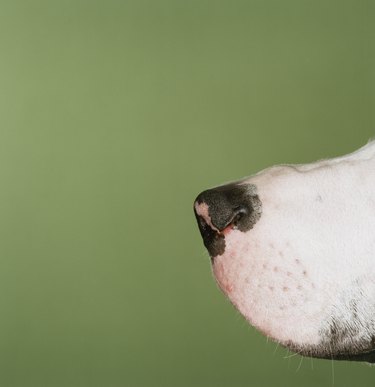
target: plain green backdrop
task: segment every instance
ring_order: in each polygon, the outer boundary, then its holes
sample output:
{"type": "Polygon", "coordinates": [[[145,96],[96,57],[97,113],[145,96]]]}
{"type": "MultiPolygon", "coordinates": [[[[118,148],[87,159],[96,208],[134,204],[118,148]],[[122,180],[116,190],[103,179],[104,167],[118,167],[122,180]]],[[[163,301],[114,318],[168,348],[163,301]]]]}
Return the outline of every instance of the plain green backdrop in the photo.
{"type": "Polygon", "coordinates": [[[191,211],[194,198],[203,189],[251,174],[275,163],[302,163],[347,153],[366,143],[375,132],[375,1],[358,0],[226,0],[85,0],[0,0],[0,387],[108,387],[127,386],[131,387],[354,386],[374,386],[375,369],[363,364],[304,359],[291,354],[267,340],[248,325],[218,290],[212,277],[209,262],[191,211]]]}

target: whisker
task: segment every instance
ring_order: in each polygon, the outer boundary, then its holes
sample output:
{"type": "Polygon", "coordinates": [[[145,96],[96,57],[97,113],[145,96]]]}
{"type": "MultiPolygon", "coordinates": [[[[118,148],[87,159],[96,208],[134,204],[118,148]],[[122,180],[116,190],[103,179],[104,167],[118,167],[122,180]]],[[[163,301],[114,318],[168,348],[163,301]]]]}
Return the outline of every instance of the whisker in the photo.
{"type": "Polygon", "coordinates": [[[304,357],[301,356],[301,359],[298,367],[296,371],[296,373],[300,370],[304,357]]]}

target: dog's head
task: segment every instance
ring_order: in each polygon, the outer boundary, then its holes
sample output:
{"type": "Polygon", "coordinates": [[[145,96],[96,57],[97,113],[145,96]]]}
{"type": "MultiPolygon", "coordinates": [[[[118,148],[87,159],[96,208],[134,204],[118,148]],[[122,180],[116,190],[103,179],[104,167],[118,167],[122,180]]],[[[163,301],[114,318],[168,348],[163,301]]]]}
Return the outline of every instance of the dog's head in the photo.
{"type": "Polygon", "coordinates": [[[348,156],[308,165],[272,167],[244,180],[204,191],[197,198],[194,204],[195,214],[204,243],[211,257],[212,269],[218,285],[248,321],[266,335],[292,350],[303,355],[325,358],[361,360],[375,362],[375,144],[373,143],[348,156]]]}

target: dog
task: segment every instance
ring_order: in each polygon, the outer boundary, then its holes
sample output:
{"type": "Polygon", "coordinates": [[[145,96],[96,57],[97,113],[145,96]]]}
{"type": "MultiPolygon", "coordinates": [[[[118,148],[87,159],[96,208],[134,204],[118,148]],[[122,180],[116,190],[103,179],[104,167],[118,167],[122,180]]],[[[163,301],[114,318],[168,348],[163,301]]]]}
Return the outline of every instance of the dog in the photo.
{"type": "Polygon", "coordinates": [[[211,258],[212,270],[219,287],[244,317],[262,333],[287,348],[304,356],[330,359],[364,361],[375,364],[375,140],[355,152],[345,156],[303,165],[282,165],[271,167],[243,180],[206,190],[199,194],[194,203],[194,211],[203,241],[211,258]]]}

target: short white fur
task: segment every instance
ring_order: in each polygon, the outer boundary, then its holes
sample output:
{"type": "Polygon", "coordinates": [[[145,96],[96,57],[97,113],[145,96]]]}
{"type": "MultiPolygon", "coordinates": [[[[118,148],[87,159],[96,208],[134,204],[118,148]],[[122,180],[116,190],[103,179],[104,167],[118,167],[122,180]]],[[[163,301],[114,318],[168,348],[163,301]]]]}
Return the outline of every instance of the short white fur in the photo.
{"type": "Polygon", "coordinates": [[[251,230],[244,232],[234,229],[225,236],[226,248],[222,255],[214,257],[213,272],[220,287],[242,314],[263,333],[284,345],[304,353],[325,356],[333,344],[335,353],[358,353],[371,349],[371,341],[375,334],[375,141],[349,155],[306,165],[283,165],[269,168],[244,180],[240,184],[254,184],[262,204],[262,216],[251,230]]]}

